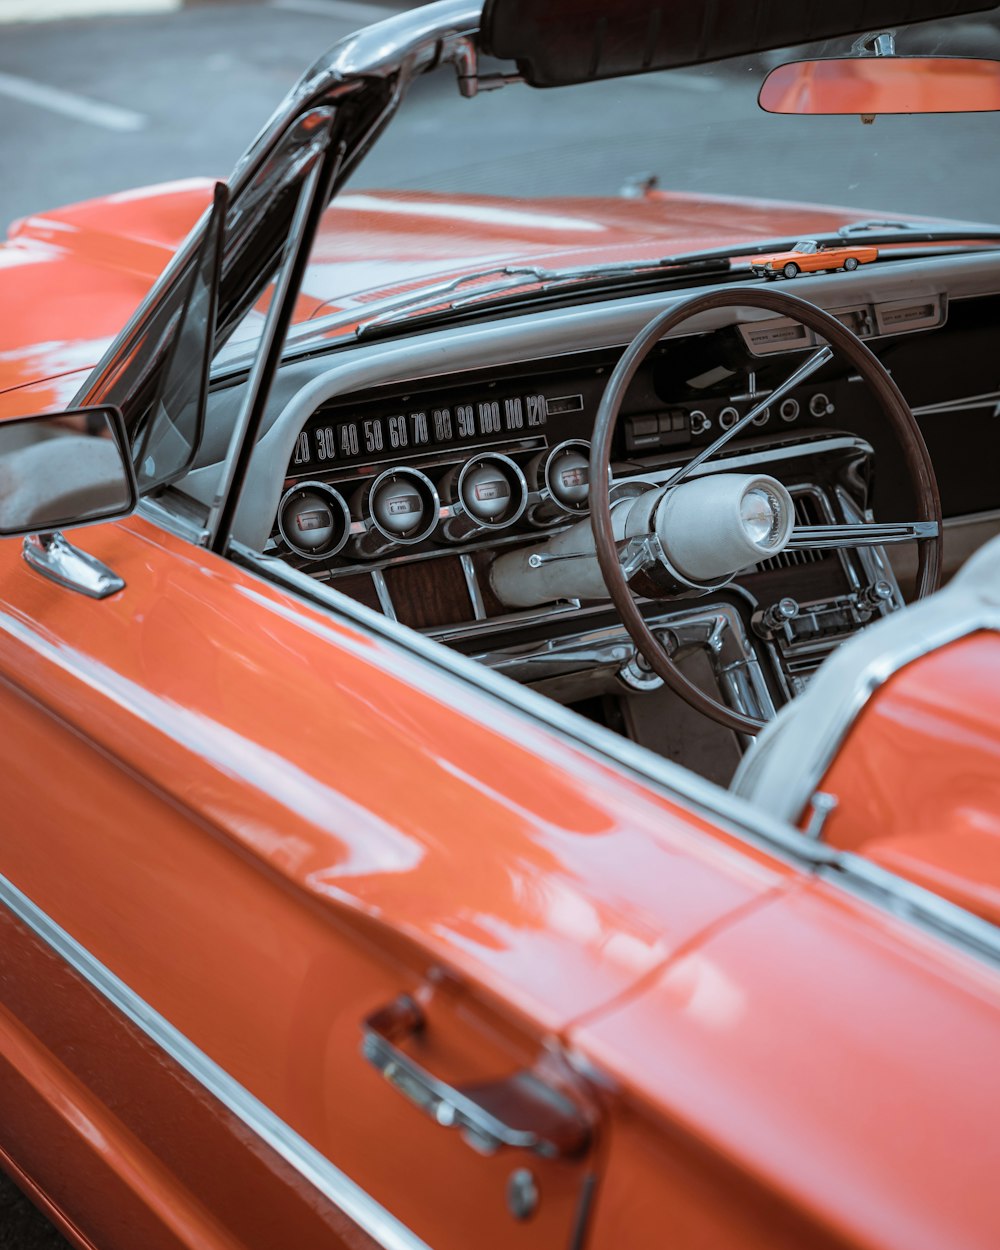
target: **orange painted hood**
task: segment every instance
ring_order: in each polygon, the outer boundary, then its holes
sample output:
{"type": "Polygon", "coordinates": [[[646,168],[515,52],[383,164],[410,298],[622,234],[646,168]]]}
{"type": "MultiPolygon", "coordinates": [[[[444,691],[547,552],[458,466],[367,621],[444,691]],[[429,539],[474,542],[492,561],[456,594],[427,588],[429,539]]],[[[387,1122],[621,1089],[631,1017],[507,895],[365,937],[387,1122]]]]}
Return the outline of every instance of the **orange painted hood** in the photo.
{"type": "MultiPolygon", "coordinates": [[[[200,179],[142,191],[123,193],[22,219],[11,225],[6,242],[0,246],[0,303],[15,313],[0,319],[0,393],[50,380],[52,385],[34,386],[25,401],[31,411],[64,406],[122,327],[203,211],[211,195],[211,181],[200,179]]],[[[12,396],[0,401],[0,415],[13,415],[18,401],[12,396]]]]}
{"type": "MultiPolygon", "coordinates": [[[[822,232],[867,215],[838,208],[655,192],[645,197],[524,200],[408,192],[351,192],[337,199],[326,214],[299,305],[298,318],[360,305],[400,289],[494,266],[525,263],[556,267],[656,257],[730,244],[744,253],[769,236],[822,232]]],[[[0,321],[0,394],[35,384],[29,407],[63,406],[115,337],[209,203],[212,180],[198,179],[114,195],[22,219],[11,227],[7,242],[0,246],[0,301],[17,313],[0,321]],[[39,388],[38,382],[56,379],[63,383],[39,388]]],[[[0,402],[0,416],[20,410],[18,396],[0,402]]]]}

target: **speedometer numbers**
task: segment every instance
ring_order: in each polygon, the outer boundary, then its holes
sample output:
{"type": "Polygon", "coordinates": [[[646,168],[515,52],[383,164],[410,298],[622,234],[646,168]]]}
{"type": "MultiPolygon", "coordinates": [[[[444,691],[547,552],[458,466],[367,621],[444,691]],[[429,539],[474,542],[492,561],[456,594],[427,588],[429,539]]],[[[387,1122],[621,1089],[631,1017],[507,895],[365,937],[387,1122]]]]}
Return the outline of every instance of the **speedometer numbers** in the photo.
{"type": "Polygon", "coordinates": [[[290,470],[291,475],[329,469],[335,465],[385,457],[393,453],[407,454],[425,449],[438,449],[495,438],[518,437],[538,431],[547,424],[551,403],[556,405],[577,402],[582,411],[582,396],[568,396],[551,401],[536,393],[443,406],[429,406],[412,411],[393,414],[377,414],[345,420],[325,419],[323,413],[312,419],[296,440],[290,470]]]}

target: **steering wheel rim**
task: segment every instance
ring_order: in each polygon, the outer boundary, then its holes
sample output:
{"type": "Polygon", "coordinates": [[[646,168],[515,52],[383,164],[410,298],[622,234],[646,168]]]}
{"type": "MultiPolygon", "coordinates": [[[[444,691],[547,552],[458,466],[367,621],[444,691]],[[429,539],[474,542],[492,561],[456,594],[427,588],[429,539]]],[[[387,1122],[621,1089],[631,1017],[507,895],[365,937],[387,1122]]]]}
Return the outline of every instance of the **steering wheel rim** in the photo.
{"type": "MultiPolygon", "coordinates": [[[[697,295],[655,316],[633,339],[613,371],[600,404],[593,433],[590,463],[590,482],[604,482],[610,479],[612,441],[627,389],[652,348],[675,327],[704,312],[729,307],[759,308],[791,317],[822,336],[833,349],[840,352],[868,384],[895,433],[903,454],[904,464],[917,498],[918,520],[937,523],[935,535],[918,539],[917,599],[922,598],[939,588],[941,572],[943,527],[939,491],[929,453],[913,414],[893,379],[871,351],[851,330],[826,312],[798,296],[758,287],[737,287],[697,295]]],[[[634,599],[621,564],[612,525],[610,496],[604,492],[594,492],[589,505],[597,559],[610,597],[632,639],[653,670],[671,690],[698,711],[737,733],[755,735],[765,726],[765,721],[736,711],[703,692],[682,673],[650,629],[634,599]]]]}

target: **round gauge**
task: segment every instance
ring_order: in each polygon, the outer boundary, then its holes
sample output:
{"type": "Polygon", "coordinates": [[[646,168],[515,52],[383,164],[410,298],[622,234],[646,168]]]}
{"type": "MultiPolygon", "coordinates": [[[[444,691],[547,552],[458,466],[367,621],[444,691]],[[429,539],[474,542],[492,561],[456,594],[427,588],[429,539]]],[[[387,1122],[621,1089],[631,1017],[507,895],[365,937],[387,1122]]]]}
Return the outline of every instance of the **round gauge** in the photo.
{"type": "Polygon", "coordinates": [[[279,506],[278,515],[279,532],[286,543],[297,554],[310,559],[319,559],[331,556],[340,551],[347,539],[350,526],[350,515],[346,502],[336,490],[321,482],[308,482],[295,486],[286,493],[279,506]]]}
{"type": "Polygon", "coordinates": [[[550,452],[544,466],[544,481],[552,500],[564,510],[572,512],[586,512],[589,504],[589,468],[590,444],[583,440],[569,440],[558,445],[550,452]]]}
{"type": "Polygon", "coordinates": [[[521,516],[527,503],[527,487],[523,474],[514,461],[500,454],[487,453],[475,456],[466,463],[458,477],[457,488],[458,499],[469,517],[479,525],[496,528],[511,524],[521,516]]]}
{"type": "Polygon", "coordinates": [[[385,471],[374,480],[368,494],[368,509],[372,523],[381,534],[395,542],[405,544],[417,543],[427,538],[437,524],[439,508],[438,494],[430,480],[417,469],[394,468],[385,471]]]}

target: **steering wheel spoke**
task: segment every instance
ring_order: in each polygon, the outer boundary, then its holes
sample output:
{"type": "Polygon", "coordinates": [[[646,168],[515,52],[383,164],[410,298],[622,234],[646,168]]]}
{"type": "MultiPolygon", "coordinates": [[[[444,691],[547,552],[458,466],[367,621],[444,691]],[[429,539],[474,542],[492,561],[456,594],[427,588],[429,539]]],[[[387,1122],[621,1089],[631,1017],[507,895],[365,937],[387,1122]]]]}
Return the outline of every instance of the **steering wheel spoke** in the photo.
{"type": "Polygon", "coordinates": [[[890,545],[937,538],[941,531],[937,521],[917,521],[913,522],[865,523],[838,525],[797,526],[792,532],[785,549],[814,550],[830,550],[890,545]]]}
{"type": "Polygon", "coordinates": [[[824,346],[814,353],[782,383],[771,391],[765,399],[753,405],[742,418],[676,471],[665,485],[672,486],[677,485],[745,429],[771,405],[779,403],[785,396],[832,359],[834,351],[828,346],[824,346]]]}

